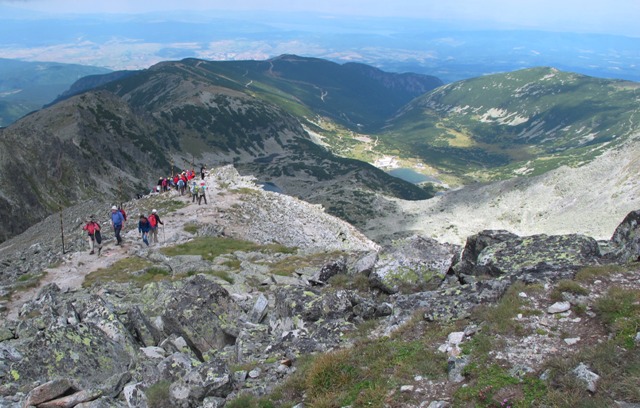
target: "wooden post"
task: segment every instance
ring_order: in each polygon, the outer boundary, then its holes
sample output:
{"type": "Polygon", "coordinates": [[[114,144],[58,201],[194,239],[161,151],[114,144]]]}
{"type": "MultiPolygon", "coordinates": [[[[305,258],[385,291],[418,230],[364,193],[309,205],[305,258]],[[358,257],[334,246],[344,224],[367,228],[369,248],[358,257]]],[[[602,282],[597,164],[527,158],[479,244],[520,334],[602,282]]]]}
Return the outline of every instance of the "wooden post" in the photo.
{"type": "Polygon", "coordinates": [[[60,208],[60,225],[61,233],[62,251],[63,256],[65,253],[64,235],[63,220],[63,213],[62,215],[63,209],[61,205],[60,208]]]}

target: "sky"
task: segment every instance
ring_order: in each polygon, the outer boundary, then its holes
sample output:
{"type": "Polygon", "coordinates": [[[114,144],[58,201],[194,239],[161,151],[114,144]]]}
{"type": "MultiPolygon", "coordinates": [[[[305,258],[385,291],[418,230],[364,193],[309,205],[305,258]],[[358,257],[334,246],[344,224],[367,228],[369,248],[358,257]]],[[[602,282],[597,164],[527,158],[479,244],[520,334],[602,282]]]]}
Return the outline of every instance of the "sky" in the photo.
{"type": "Polygon", "coordinates": [[[553,31],[567,31],[616,34],[640,37],[640,0],[451,0],[322,0],[318,1],[304,0],[152,0],[0,0],[0,4],[53,14],[90,13],[138,13],[179,10],[190,11],[216,10],[237,11],[252,11],[261,10],[277,12],[295,11],[321,13],[329,16],[336,15],[406,17],[459,22],[479,23],[489,28],[523,28],[553,31]]]}

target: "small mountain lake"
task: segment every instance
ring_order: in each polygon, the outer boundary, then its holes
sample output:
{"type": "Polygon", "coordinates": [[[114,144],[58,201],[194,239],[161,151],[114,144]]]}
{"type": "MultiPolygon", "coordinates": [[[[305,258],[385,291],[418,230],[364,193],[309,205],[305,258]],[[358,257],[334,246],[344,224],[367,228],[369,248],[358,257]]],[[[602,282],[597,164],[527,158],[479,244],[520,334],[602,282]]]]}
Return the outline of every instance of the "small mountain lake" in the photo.
{"type": "Polygon", "coordinates": [[[280,187],[275,184],[271,182],[260,182],[257,184],[261,185],[262,189],[266,191],[269,191],[279,193],[283,193],[283,191],[280,187]]]}
{"type": "Polygon", "coordinates": [[[411,183],[416,184],[424,182],[431,182],[440,184],[441,181],[435,178],[419,173],[414,170],[410,168],[397,168],[386,172],[390,175],[401,179],[411,183]]]}

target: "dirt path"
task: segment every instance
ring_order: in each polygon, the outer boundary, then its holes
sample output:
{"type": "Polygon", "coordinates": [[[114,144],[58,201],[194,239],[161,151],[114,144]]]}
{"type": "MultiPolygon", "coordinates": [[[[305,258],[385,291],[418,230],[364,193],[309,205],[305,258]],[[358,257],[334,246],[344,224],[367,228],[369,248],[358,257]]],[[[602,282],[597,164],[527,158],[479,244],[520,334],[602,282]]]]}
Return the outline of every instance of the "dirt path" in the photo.
{"type": "MultiPolygon", "coordinates": [[[[124,243],[122,247],[115,246],[115,242],[111,240],[103,244],[101,255],[90,255],[88,249],[84,251],[66,254],[64,261],[57,267],[45,269],[46,274],[39,282],[37,286],[24,291],[14,293],[10,302],[6,304],[9,319],[16,319],[23,304],[35,298],[40,290],[46,285],[53,283],[59,286],[62,291],[72,291],[81,287],[87,275],[101,268],[108,268],[117,261],[131,256],[145,246],[138,235],[137,226],[137,218],[134,214],[130,214],[122,235],[124,243]]],[[[208,204],[199,205],[191,202],[191,195],[180,196],[176,191],[163,193],[162,197],[167,199],[184,201],[187,206],[169,214],[159,214],[164,225],[161,225],[158,234],[159,243],[151,246],[156,248],[171,245],[188,240],[192,235],[184,231],[184,225],[191,221],[214,224],[220,222],[220,213],[236,202],[237,198],[234,194],[220,194],[219,186],[210,177],[206,178],[208,204]]],[[[134,208],[139,203],[132,203],[127,208],[134,208]]]]}

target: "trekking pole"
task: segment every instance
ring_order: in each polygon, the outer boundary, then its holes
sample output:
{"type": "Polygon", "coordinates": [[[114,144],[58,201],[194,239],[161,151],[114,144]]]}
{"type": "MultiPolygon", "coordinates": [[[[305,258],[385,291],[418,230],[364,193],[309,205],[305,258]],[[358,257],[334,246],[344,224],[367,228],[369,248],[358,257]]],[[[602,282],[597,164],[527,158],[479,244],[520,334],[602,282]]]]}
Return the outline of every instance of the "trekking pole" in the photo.
{"type": "Polygon", "coordinates": [[[166,242],[166,236],[165,232],[164,223],[162,228],[163,234],[163,242],[166,242]]]}

